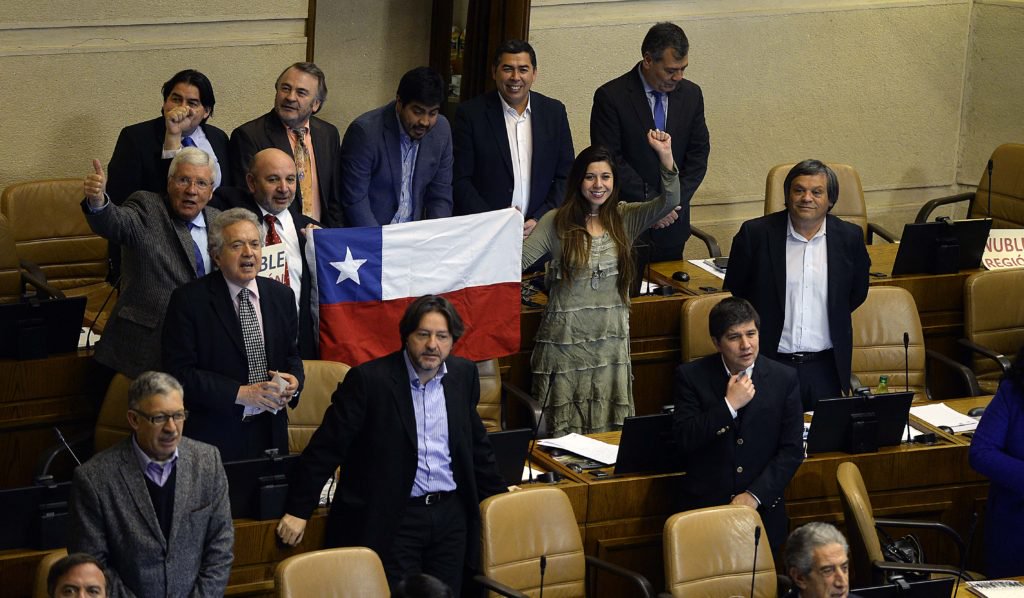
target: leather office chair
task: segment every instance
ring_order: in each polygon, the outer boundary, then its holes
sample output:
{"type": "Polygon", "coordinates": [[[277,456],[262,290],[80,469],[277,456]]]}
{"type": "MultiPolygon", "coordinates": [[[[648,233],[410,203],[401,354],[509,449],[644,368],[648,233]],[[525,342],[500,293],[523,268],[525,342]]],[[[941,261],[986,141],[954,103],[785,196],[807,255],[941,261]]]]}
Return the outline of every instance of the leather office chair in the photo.
{"type": "Polygon", "coordinates": [[[502,405],[502,385],[498,360],[492,359],[485,361],[477,362],[477,366],[480,380],[480,398],[477,406],[477,410],[487,432],[498,431],[504,428],[502,405]]]}
{"type": "MultiPolygon", "coordinates": [[[[839,197],[831,213],[843,220],[860,226],[864,232],[866,243],[872,243],[874,234],[891,243],[897,241],[897,237],[880,225],[868,222],[867,210],[860,178],[856,170],[848,164],[828,163],[827,165],[836,173],[839,184],[839,197]]],[[[766,181],[764,214],[768,214],[785,209],[785,198],[784,183],[786,176],[795,164],[791,163],[774,166],[769,172],[766,181]]]]}
{"type": "MultiPolygon", "coordinates": [[[[862,587],[887,583],[890,575],[911,571],[921,573],[958,574],[959,568],[951,565],[898,563],[885,561],[880,540],[876,528],[892,527],[936,530],[949,536],[958,546],[960,554],[958,562],[962,560],[965,544],[955,530],[940,522],[874,518],[870,498],[860,471],[854,463],[847,461],[839,465],[837,472],[840,499],[846,524],[851,561],[851,587],[862,587]]],[[[965,579],[982,579],[977,573],[965,572],[965,579]]]]}
{"type": "Polygon", "coordinates": [[[70,297],[85,296],[88,300],[84,324],[89,325],[98,320],[96,329],[100,332],[116,300],[112,298],[103,305],[113,289],[106,281],[108,268],[107,241],[92,232],[84,218],[80,205],[83,195],[81,178],[32,181],[13,184],[5,188],[0,199],[0,212],[8,219],[19,259],[37,265],[47,283],[70,297]]]}
{"type": "Polygon", "coordinates": [[[926,202],[921,208],[915,218],[915,222],[920,223],[927,222],[936,207],[969,201],[966,218],[988,218],[989,189],[991,188],[991,206],[993,218],[992,229],[1020,228],[1024,227],[1024,176],[1020,176],[1024,169],[1024,144],[1010,144],[999,145],[992,153],[990,160],[993,165],[990,186],[987,167],[983,172],[976,191],[939,198],[926,202]]]}
{"type": "Polygon", "coordinates": [[[867,300],[852,315],[853,338],[852,373],[852,387],[866,386],[873,389],[877,387],[880,375],[887,375],[890,392],[903,391],[908,385],[905,369],[909,360],[909,391],[931,398],[926,384],[924,339],[918,311],[912,295],[901,287],[873,285],[869,289],[867,300]],[[909,334],[909,350],[905,353],[903,342],[904,331],[909,334]]]}
{"type": "Polygon", "coordinates": [[[722,299],[732,296],[727,292],[716,293],[698,296],[683,302],[681,308],[680,328],[681,350],[681,363],[687,363],[717,352],[708,331],[708,321],[710,312],[722,299]]]}
{"type": "Polygon", "coordinates": [[[756,574],[754,570],[754,545],[755,527],[764,527],[756,510],[737,505],[723,505],[677,513],[668,518],[664,526],[663,545],[667,592],[659,596],[677,598],[717,598],[725,596],[748,595],[753,575],[755,579],[755,596],[761,598],[773,598],[777,596],[777,578],[771,550],[766,537],[763,533],[757,547],[756,574]]]}
{"type": "Polygon", "coordinates": [[[41,299],[64,296],[61,292],[45,282],[44,278],[38,268],[32,264],[19,259],[15,242],[8,219],[0,212],[0,303],[12,303],[20,301],[27,297],[27,286],[32,286],[34,290],[32,297],[41,299]]]}
{"type": "Polygon", "coordinates": [[[48,553],[42,558],[37,567],[33,585],[32,598],[50,598],[47,586],[47,581],[50,570],[54,564],[68,555],[67,548],[61,548],[48,553]]]}
{"type": "Polygon", "coordinates": [[[309,442],[317,428],[321,425],[325,412],[330,405],[332,396],[349,371],[350,367],[340,362],[316,360],[303,360],[305,379],[300,399],[296,408],[288,412],[288,436],[289,452],[293,454],[301,453],[309,442]]]}
{"type": "Polygon", "coordinates": [[[381,560],[373,550],[363,547],[346,547],[309,552],[292,556],[280,562],[275,569],[275,589],[277,598],[303,598],[314,596],[321,598],[377,598],[389,596],[390,592],[381,560]]]}
{"type": "Polygon", "coordinates": [[[958,341],[968,354],[968,360],[978,385],[978,391],[972,394],[995,394],[1001,376],[1008,370],[1018,351],[1024,343],[1024,303],[1020,299],[1024,294],[1024,269],[979,272],[969,276],[964,287],[964,326],[965,338],[958,341]]]}
{"type": "Polygon", "coordinates": [[[637,589],[633,596],[653,596],[653,588],[644,577],[593,557],[584,555],[579,528],[568,496],[558,488],[535,488],[492,496],[481,502],[482,536],[481,566],[483,574],[476,577],[477,581],[496,594],[516,597],[537,595],[541,582],[540,557],[546,557],[546,569],[543,580],[544,595],[553,598],[585,597],[588,564],[630,579],[637,589]]]}

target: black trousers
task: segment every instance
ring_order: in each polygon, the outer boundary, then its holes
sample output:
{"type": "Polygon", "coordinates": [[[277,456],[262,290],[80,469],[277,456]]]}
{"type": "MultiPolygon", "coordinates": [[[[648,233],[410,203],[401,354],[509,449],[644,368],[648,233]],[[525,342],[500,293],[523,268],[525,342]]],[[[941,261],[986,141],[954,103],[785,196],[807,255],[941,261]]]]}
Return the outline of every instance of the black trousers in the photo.
{"type": "Polygon", "coordinates": [[[406,576],[422,573],[432,575],[448,585],[458,598],[461,589],[467,538],[467,514],[458,496],[453,492],[440,502],[431,505],[415,504],[411,502],[405,509],[400,526],[389,553],[380,555],[391,590],[406,576]]]}
{"type": "Polygon", "coordinates": [[[829,350],[820,354],[813,360],[802,362],[795,362],[785,354],[779,354],[777,360],[792,367],[796,368],[800,386],[802,406],[805,411],[813,410],[817,400],[842,396],[842,386],[840,382],[833,352],[829,350]]]}

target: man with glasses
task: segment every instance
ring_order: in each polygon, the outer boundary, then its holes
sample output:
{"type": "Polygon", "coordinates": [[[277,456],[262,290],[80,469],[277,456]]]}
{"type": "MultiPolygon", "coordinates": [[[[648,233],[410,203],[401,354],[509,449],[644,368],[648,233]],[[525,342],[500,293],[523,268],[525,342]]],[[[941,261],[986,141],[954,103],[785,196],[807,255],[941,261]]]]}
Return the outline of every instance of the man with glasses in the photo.
{"type": "Polygon", "coordinates": [[[144,372],[129,387],[127,420],[133,431],[131,437],[99,453],[75,470],[70,505],[69,552],[83,552],[96,558],[108,572],[110,596],[223,596],[232,564],[234,531],[231,516],[227,480],[217,449],[181,436],[187,416],[181,386],[172,376],[157,372],[144,372]]]}
{"type": "Polygon", "coordinates": [[[179,151],[172,160],[168,171],[165,197],[149,191],[136,191],[121,205],[116,205],[106,193],[107,177],[98,160],[93,160],[93,172],[85,177],[82,207],[87,221],[94,232],[121,245],[123,258],[121,290],[116,304],[95,352],[96,361],[133,379],[144,371],[160,369],[160,332],[171,292],[180,285],[203,276],[213,268],[207,249],[207,223],[220,212],[206,205],[211,199],[218,166],[216,161],[200,148],[188,147],[179,151]]]}

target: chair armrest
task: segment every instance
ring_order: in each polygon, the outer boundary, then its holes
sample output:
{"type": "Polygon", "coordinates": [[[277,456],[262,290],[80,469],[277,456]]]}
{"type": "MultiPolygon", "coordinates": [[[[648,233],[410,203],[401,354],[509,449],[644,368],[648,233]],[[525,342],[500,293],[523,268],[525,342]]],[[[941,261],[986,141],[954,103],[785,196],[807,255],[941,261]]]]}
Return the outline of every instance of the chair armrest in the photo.
{"type": "Polygon", "coordinates": [[[544,438],[548,437],[546,421],[542,420],[541,404],[527,392],[512,384],[507,382],[503,382],[502,386],[505,392],[506,396],[520,403],[529,412],[531,419],[531,429],[538,429],[537,438],[544,438]],[[538,428],[538,421],[543,425],[538,428]]]}
{"type": "Polygon", "coordinates": [[[45,274],[37,264],[26,260],[20,260],[22,288],[22,296],[26,293],[26,285],[33,286],[36,290],[37,296],[42,299],[51,298],[63,299],[65,296],[63,292],[49,284],[45,274]]]}
{"type": "Polygon", "coordinates": [[[968,390],[968,396],[980,396],[982,393],[976,377],[974,373],[971,369],[956,361],[946,356],[931,349],[926,349],[926,354],[928,358],[932,359],[937,363],[945,366],[953,370],[959,374],[968,390]]]}
{"type": "Polygon", "coordinates": [[[897,527],[919,529],[928,529],[942,532],[951,538],[957,544],[961,557],[965,549],[965,544],[959,533],[949,526],[940,522],[932,521],[922,521],[895,519],[879,518],[875,518],[875,522],[876,528],[885,527],[897,527]]]}
{"type": "MultiPolygon", "coordinates": [[[[876,569],[885,572],[907,572],[948,574],[956,577],[962,573],[959,568],[947,565],[925,564],[916,564],[900,563],[884,561],[873,561],[872,566],[876,569]]],[[[968,571],[962,571],[963,579],[973,581],[974,579],[968,571]]]]}
{"type": "Polygon", "coordinates": [[[873,236],[877,235],[887,242],[894,243],[899,241],[899,237],[898,237],[880,225],[879,224],[868,222],[867,229],[868,233],[867,237],[868,244],[872,244],[873,236]]]}
{"type": "Polygon", "coordinates": [[[720,257],[722,256],[720,247],[715,237],[699,228],[691,225],[691,234],[701,240],[706,246],[711,258],[720,257]]]}
{"type": "Polygon", "coordinates": [[[585,558],[587,564],[609,572],[615,575],[631,580],[640,590],[640,594],[636,594],[645,598],[653,598],[655,594],[653,587],[649,581],[642,575],[594,556],[587,555],[585,558]]]}
{"type": "Polygon", "coordinates": [[[527,595],[514,589],[504,585],[490,578],[483,575],[475,575],[473,579],[478,583],[486,588],[499,594],[505,596],[512,598],[528,598],[527,595]]]}
{"type": "Polygon", "coordinates": [[[926,223],[934,209],[940,206],[970,200],[975,197],[975,192],[968,192],[939,198],[928,201],[921,207],[916,216],[914,222],[917,223],[926,223]]]}
{"type": "Polygon", "coordinates": [[[1011,361],[1002,354],[996,352],[986,347],[973,342],[965,338],[960,338],[958,343],[972,352],[978,353],[992,360],[996,361],[1004,375],[1008,372],[1011,366],[1011,361]]]}

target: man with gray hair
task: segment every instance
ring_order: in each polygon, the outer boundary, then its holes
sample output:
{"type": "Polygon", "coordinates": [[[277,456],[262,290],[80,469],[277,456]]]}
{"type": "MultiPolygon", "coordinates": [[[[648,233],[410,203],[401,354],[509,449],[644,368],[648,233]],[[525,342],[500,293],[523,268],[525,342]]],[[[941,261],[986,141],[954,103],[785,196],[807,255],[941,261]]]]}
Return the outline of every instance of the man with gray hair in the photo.
{"type": "Polygon", "coordinates": [[[120,245],[122,252],[122,280],[119,297],[95,353],[98,362],[130,377],[136,377],[144,371],[160,369],[160,333],[169,297],[174,289],[211,271],[213,266],[207,252],[207,223],[220,212],[207,206],[213,192],[218,164],[203,150],[191,147],[180,150],[170,162],[165,196],[146,191],[133,192],[122,205],[115,205],[106,193],[107,177],[99,161],[93,159],[93,172],[85,177],[82,208],[91,229],[99,235],[120,245]]]}
{"type": "Polygon", "coordinates": [[[280,282],[259,276],[263,239],[256,216],[245,208],[234,208],[221,213],[210,226],[209,253],[219,269],[198,280],[178,288],[171,295],[164,324],[162,347],[164,369],[180,379],[183,385],[190,416],[189,437],[217,446],[225,462],[258,457],[273,447],[281,454],[288,454],[286,406],[295,407],[304,376],[297,343],[298,318],[293,290],[280,282]]]}
{"type": "Polygon", "coordinates": [[[789,598],[857,598],[849,592],[849,547],[842,533],[831,524],[819,522],[811,522],[796,529],[788,536],[784,556],[786,569],[795,586],[793,590],[785,595],[789,598]]]}
{"type": "Polygon", "coordinates": [[[234,535],[227,480],[219,455],[213,447],[181,437],[187,416],[181,386],[172,376],[158,372],[143,372],[129,387],[127,420],[133,431],[129,438],[101,452],[75,470],[70,505],[69,551],[90,554],[107,570],[110,597],[143,596],[224,596],[233,558],[234,535]]]}

